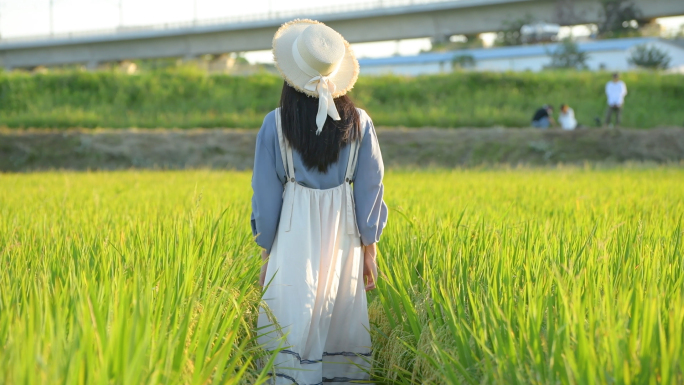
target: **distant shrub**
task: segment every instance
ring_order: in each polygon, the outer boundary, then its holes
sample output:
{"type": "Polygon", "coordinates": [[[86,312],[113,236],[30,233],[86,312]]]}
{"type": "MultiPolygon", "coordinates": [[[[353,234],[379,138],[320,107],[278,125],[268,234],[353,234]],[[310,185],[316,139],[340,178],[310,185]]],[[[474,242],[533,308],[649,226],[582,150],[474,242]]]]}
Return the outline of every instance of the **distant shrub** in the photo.
{"type": "Polygon", "coordinates": [[[452,67],[455,68],[471,68],[475,67],[476,63],[476,61],[472,55],[456,55],[452,60],[452,67]]]}
{"type": "Polygon", "coordinates": [[[581,70],[587,68],[586,62],[589,56],[586,52],[580,51],[578,45],[569,38],[565,38],[558,46],[555,51],[550,53],[551,58],[551,62],[546,68],[553,68],[574,69],[581,70]]]}
{"type": "Polygon", "coordinates": [[[631,54],[630,58],[628,58],[628,63],[632,65],[644,68],[657,70],[658,69],[668,69],[671,61],[671,58],[667,52],[653,45],[642,44],[635,47],[631,54]]]}

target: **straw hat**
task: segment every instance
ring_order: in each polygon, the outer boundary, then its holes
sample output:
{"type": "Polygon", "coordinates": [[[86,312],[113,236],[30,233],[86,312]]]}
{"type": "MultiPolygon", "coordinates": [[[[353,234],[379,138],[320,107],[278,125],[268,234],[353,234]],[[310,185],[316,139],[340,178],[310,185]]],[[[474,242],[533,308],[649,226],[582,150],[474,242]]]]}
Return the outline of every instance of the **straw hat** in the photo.
{"type": "Polygon", "coordinates": [[[273,52],[275,64],[285,81],[298,91],[319,99],[319,108],[316,121],[319,135],[328,114],[335,120],[341,119],[334,105],[333,98],[341,96],[351,90],[358,77],[359,71],[359,65],[349,44],[340,34],[324,24],[313,20],[304,19],[289,22],[282,25],[275,34],[273,41],[273,52]]]}

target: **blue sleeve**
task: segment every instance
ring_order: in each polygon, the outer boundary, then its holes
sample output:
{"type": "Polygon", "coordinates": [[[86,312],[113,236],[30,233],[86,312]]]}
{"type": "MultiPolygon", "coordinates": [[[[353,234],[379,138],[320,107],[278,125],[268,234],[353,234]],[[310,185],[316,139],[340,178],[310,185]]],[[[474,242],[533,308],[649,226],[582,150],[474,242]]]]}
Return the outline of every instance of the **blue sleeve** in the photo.
{"type": "Polygon", "coordinates": [[[387,222],[388,210],[383,200],[384,188],[382,181],[384,174],[384,167],[375,129],[371,120],[364,111],[361,115],[362,128],[365,132],[359,151],[357,168],[354,183],[354,195],[357,224],[363,245],[368,245],[378,242],[387,222]]]}
{"type": "Polygon", "coordinates": [[[276,233],[282,205],[283,183],[280,179],[277,169],[276,159],[280,157],[276,152],[277,144],[274,114],[270,113],[265,119],[257,137],[254,166],[251,185],[253,190],[251,224],[252,232],[258,245],[270,252],[276,233]]]}

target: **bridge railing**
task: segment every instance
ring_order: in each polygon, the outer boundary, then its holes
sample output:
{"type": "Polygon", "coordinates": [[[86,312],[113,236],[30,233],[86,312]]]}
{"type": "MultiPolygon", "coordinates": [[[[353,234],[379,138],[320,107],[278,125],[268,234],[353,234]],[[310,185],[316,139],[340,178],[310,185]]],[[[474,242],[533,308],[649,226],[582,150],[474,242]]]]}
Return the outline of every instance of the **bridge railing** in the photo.
{"type": "Polygon", "coordinates": [[[328,16],[336,14],[388,8],[423,5],[433,3],[439,3],[459,0],[375,0],[369,1],[328,6],[324,7],[292,10],[271,10],[267,12],[238,15],[227,17],[207,19],[201,19],[178,22],[149,25],[127,26],[121,26],[105,29],[77,31],[42,35],[33,35],[5,38],[0,38],[2,42],[14,42],[38,40],[62,40],[83,37],[109,35],[120,35],[150,31],[171,30],[190,30],[197,27],[205,27],[217,25],[249,23],[263,21],[283,21],[287,19],[328,16]]]}

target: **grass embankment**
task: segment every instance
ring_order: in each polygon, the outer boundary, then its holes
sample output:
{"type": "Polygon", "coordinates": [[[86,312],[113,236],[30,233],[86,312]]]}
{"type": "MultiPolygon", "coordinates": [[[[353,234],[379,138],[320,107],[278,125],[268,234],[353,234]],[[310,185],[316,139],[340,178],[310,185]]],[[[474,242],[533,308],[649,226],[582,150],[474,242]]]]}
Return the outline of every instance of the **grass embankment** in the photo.
{"type": "MultiPolygon", "coordinates": [[[[389,169],[469,167],[487,165],[548,165],[569,164],[582,165],[586,163],[609,165],[634,162],[684,164],[684,128],[664,128],[645,130],[624,129],[542,130],[530,128],[520,129],[452,129],[430,128],[412,129],[384,128],[377,131],[385,166],[389,169]]],[[[244,170],[253,168],[257,130],[219,129],[131,130],[125,129],[79,130],[24,130],[0,129],[0,172],[19,172],[61,170],[108,170],[137,168],[160,169],[191,169],[206,168],[244,170]]]]}
{"type": "MultiPolygon", "coordinates": [[[[682,251],[684,192],[681,188],[684,171],[676,168],[593,170],[584,169],[389,173],[386,179],[386,200],[391,210],[389,224],[379,245],[382,280],[369,298],[376,374],[398,384],[470,384],[493,383],[557,384],[672,384],[684,382],[684,271],[682,251]]],[[[0,175],[0,371],[1,383],[103,383],[148,384],[261,383],[254,365],[254,317],[258,303],[257,275],[260,260],[249,229],[249,172],[187,172],[60,173],[0,175]]]]}
{"type": "MultiPolygon", "coordinates": [[[[279,98],[282,81],[275,75],[263,74],[246,77],[207,75],[187,68],[173,71],[145,73],[131,76],[112,72],[86,72],[38,74],[0,73],[0,126],[15,127],[103,127],[108,128],[149,127],[180,128],[201,127],[258,128],[265,114],[276,106],[279,98]]],[[[595,116],[603,117],[605,106],[604,86],[610,74],[584,72],[494,73],[458,72],[453,74],[415,77],[361,77],[351,95],[360,106],[368,110],[377,125],[416,127],[488,127],[495,126],[522,127],[527,126],[534,111],[543,103],[552,103],[558,111],[559,103],[568,103],[574,108],[579,121],[591,126],[595,116]]],[[[684,76],[640,72],[623,74],[629,89],[623,125],[627,127],[643,128],[684,125],[684,110],[681,106],[684,95],[684,76]]]]}

